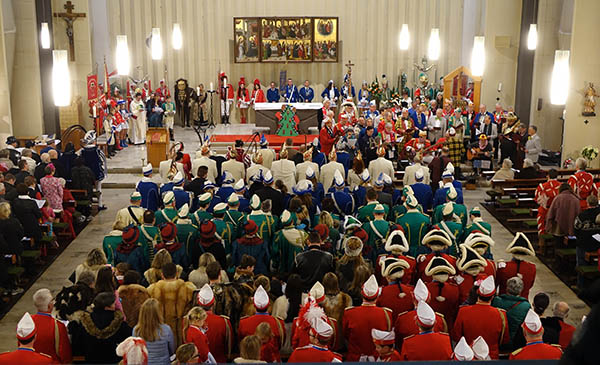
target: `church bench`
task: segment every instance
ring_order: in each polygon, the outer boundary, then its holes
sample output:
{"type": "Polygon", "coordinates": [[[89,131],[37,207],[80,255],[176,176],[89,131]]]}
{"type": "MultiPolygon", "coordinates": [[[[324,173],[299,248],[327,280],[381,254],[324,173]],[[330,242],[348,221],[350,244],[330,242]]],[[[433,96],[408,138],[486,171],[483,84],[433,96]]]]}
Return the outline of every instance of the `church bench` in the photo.
{"type": "Polygon", "coordinates": [[[532,215],[532,209],[526,208],[512,208],[510,211],[512,215],[516,216],[521,215],[532,215]]]}
{"type": "Polygon", "coordinates": [[[588,265],[584,266],[578,266],[576,267],[576,271],[585,278],[589,280],[594,280],[600,277],[600,272],[597,265],[588,265]]]}
{"type": "Polygon", "coordinates": [[[529,219],[522,222],[523,226],[527,228],[537,228],[537,220],[533,220],[529,219]]]}

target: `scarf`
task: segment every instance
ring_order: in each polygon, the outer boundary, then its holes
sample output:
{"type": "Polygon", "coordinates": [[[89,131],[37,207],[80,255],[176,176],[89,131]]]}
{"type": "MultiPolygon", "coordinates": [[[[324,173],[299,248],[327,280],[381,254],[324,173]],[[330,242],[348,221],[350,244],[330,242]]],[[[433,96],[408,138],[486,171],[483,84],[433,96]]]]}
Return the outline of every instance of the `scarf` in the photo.
{"type": "Polygon", "coordinates": [[[264,242],[263,241],[260,237],[261,236],[256,235],[251,237],[245,236],[239,239],[238,238],[238,243],[242,245],[251,246],[256,246],[260,245],[264,242]]]}
{"type": "Polygon", "coordinates": [[[138,247],[136,243],[135,242],[130,244],[128,244],[124,242],[123,242],[117,246],[117,252],[128,255],[129,254],[138,247]]]}

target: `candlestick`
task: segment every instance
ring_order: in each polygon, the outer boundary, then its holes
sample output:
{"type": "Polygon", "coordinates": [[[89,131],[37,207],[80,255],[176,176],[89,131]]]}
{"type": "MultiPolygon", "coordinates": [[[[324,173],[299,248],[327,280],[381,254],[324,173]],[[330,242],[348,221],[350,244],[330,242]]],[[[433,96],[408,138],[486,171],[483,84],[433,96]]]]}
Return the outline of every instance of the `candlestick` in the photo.
{"type": "Polygon", "coordinates": [[[214,91],[213,82],[210,82],[210,91],[214,91]]]}

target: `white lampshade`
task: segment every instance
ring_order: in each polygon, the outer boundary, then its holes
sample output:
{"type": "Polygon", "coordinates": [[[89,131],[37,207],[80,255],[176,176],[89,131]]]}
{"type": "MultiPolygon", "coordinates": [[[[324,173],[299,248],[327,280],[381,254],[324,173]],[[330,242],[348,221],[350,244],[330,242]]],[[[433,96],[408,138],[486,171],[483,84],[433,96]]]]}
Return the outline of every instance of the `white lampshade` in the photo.
{"type": "Polygon", "coordinates": [[[471,71],[474,76],[482,76],[483,74],[485,63],[485,37],[481,36],[475,36],[473,46],[471,58],[471,71]]]}
{"type": "Polygon", "coordinates": [[[566,50],[556,50],[551,82],[550,99],[551,103],[555,105],[565,105],[568,95],[570,77],[569,72],[569,63],[570,51],[566,50]]]}
{"type": "Polygon", "coordinates": [[[408,24],[402,24],[402,25],[399,37],[399,48],[402,50],[407,50],[409,47],[410,40],[410,36],[408,26],[408,24]]]}
{"type": "Polygon", "coordinates": [[[437,28],[432,28],[429,40],[428,49],[428,55],[429,59],[434,61],[439,59],[440,53],[440,46],[441,48],[439,33],[439,29],[437,28]]]}
{"type": "Polygon", "coordinates": [[[163,54],[162,41],[161,42],[160,28],[152,28],[151,47],[151,55],[153,60],[158,60],[162,59],[163,54]]]}
{"type": "Polygon", "coordinates": [[[538,38],[537,31],[537,25],[535,24],[530,24],[529,33],[528,32],[527,42],[527,46],[529,50],[535,50],[537,46],[537,36],[538,38]]]}
{"type": "Polygon", "coordinates": [[[116,64],[117,70],[119,75],[129,75],[130,69],[130,59],[128,46],[127,39],[127,35],[117,35],[116,54],[116,64]]]}
{"type": "Polygon", "coordinates": [[[41,47],[44,49],[49,49],[50,47],[50,38],[49,27],[47,22],[42,22],[41,25],[40,39],[41,47]]]}
{"type": "Polygon", "coordinates": [[[53,90],[54,102],[56,106],[66,106],[70,105],[71,97],[71,81],[69,71],[68,58],[68,54],[67,50],[53,50],[52,86],[53,90]]]}
{"type": "Polygon", "coordinates": [[[181,28],[179,23],[174,23],[173,26],[172,39],[172,43],[173,49],[178,50],[182,48],[182,42],[183,44],[181,28]]]}

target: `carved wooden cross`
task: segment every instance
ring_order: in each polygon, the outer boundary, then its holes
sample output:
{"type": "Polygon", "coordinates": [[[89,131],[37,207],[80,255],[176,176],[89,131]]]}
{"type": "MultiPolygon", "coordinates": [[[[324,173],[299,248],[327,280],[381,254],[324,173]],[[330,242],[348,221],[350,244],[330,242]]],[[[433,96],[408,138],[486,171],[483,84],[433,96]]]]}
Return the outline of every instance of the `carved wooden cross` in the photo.
{"type": "Polygon", "coordinates": [[[67,26],[66,30],[67,36],[69,40],[69,49],[70,61],[75,61],[74,45],[73,22],[78,18],[86,17],[85,13],[73,13],[74,6],[70,0],[64,5],[64,9],[66,9],[66,12],[60,13],[54,13],[54,16],[61,18],[65,21],[67,26]]]}

